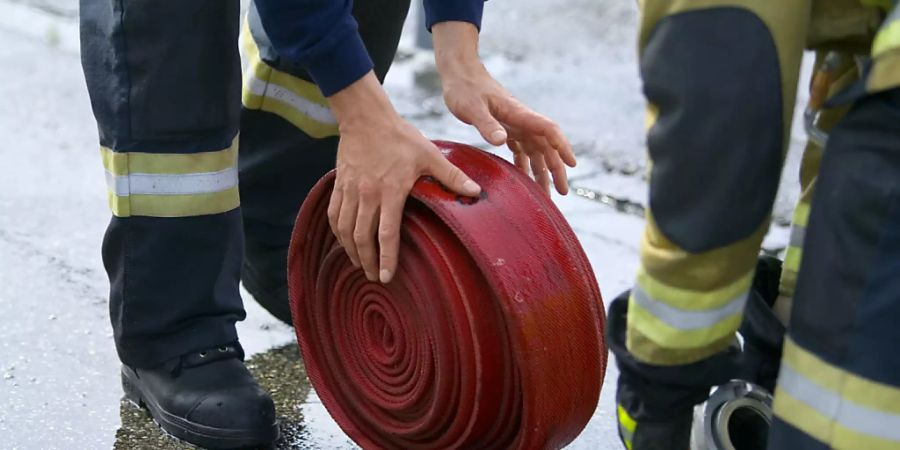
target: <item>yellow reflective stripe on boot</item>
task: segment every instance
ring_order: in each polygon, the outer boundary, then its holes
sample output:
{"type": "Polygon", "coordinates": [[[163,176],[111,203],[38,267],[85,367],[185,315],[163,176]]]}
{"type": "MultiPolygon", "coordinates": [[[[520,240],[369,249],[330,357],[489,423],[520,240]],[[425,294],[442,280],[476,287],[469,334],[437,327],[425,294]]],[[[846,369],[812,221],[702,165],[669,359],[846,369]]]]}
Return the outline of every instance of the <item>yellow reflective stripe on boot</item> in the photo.
{"type": "Polygon", "coordinates": [[[315,84],[272,68],[261,59],[259,49],[250,32],[249,23],[245,20],[240,39],[243,56],[246,66],[243,75],[243,84],[242,101],[245,108],[265,111],[278,115],[311,137],[320,138],[338,135],[338,126],[325,98],[315,84]]]}
{"type": "Polygon", "coordinates": [[[617,420],[619,427],[620,435],[627,449],[628,450],[632,450],[632,441],[634,432],[636,428],[636,422],[627,412],[623,406],[617,405],[617,420]]]}
{"type": "Polygon", "coordinates": [[[185,154],[160,154],[136,152],[116,152],[104,147],[100,148],[106,174],[109,206],[116,217],[140,216],[161,217],[183,217],[214,214],[230,211],[239,206],[237,159],[237,137],[230,147],[220,151],[185,154]]]}
{"type": "Polygon", "coordinates": [[[900,388],[873,381],[832,365],[804,349],[789,338],[785,341],[783,358],[774,403],[774,411],[779,418],[818,440],[836,449],[850,449],[895,450],[900,448],[900,388]]]}

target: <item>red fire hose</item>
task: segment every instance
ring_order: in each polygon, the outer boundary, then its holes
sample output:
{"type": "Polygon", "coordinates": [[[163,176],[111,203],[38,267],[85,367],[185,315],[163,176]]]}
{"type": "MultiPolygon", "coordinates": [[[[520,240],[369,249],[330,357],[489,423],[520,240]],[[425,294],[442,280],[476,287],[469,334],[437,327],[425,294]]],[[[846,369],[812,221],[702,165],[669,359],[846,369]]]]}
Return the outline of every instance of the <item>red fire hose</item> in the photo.
{"type": "Polygon", "coordinates": [[[453,195],[435,182],[424,178],[415,185],[403,215],[399,269],[389,285],[367,282],[362,271],[354,268],[329,229],[326,212],[335,176],[330,172],[314,188],[303,205],[296,224],[289,255],[289,286],[293,321],[310,380],[327,409],[344,431],[364,449],[539,449],[564,447],[582,431],[597,406],[608,354],[603,338],[605,315],[599,289],[586,256],[564,218],[538,186],[504,160],[465,145],[437,142],[446,156],[484,188],[480,200],[453,195]]]}

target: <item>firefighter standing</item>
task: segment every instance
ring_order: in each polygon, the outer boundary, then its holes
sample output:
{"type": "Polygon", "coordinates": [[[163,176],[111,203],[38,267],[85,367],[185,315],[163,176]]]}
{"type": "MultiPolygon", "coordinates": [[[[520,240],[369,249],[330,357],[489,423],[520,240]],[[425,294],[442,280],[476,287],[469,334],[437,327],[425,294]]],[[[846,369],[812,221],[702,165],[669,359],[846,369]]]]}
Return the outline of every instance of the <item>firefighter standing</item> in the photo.
{"type": "MultiPolygon", "coordinates": [[[[641,247],[641,264],[634,290],[612,302],[608,335],[621,372],[617,392],[619,433],[626,448],[687,450],[693,405],[706,401],[710,388],[739,375],[746,361],[732,344],[744,311],[792,310],[777,383],[769,449],[900,449],[900,356],[893,347],[900,341],[900,126],[900,11],[895,0],[790,1],[786,2],[645,0],[641,3],[640,66],[649,107],[648,147],[651,159],[650,206],[641,247]],[[805,46],[818,51],[817,67],[822,68],[830,51],[844,57],[828,70],[835,74],[830,107],[818,116],[816,127],[831,131],[823,154],[817,144],[808,145],[801,171],[803,194],[795,212],[790,246],[786,257],[781,294],[763,291],[755,261],[767,229],[790,130],[801,55],[805,46]]],[[[759,335],[747,340],[752,348],[759,335]]]]}
{"type": "MultiPolygon", "coordinates": [[[[245,316],[238,288],[242,276],[249,290],[280,318],[286,320],[285,264],[291,226],[309,187],[337,163],[336,189],[328,214],[334,229],[353,262],[364,269],[370,280],[390,281],[396,266],[400,215],[406,195],[419,175],[430,174],[461,195],[477,195],[480,187],[442,157],[437,149],[395,112],[380,85],[393,57],[410,1],[293,1],[259,0],[251,7],[243,43],[247,62],[242,96],[238,45],[240,2],[236,0],[129,1],[81,0],[82,62],[99,131],[113,217],[103,242],[103,260],[111,282],[110,309],[126,397],[145,406],[166,432],[205,447],[230,448],[270,443],[278,434],[273,403],[244,367],[234,323],[245,316]]],[[[540,182],[548,187],[551,171],[558,190],[566,192],[564,164],[575,164],[569,145],[555,124],[518,103],[486,71],[476,55],[483,0],[425,0],[428,23],[434,34],[436,58],[448,107],[459,119],[476,127],[490,144],[511,146],[520,167],[531,166],[540,182]]]]}

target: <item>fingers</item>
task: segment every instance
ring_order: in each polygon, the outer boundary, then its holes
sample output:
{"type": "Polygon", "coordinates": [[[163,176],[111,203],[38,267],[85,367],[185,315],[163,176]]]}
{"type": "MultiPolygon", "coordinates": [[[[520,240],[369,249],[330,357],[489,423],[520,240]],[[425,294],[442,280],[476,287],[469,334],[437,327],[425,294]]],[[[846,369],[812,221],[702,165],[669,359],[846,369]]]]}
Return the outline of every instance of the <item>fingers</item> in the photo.
{"type": "Polygon", "coordinates": [[[527,155],[523,150],[521,145],[518,141],[508,140],[508,145],[513,152],[514,158],[514,163],[517,168],[522,171],[525,175],[529,175],[529,159],[527,155]]]}
{"type": "Polygon", "coordinates": [[[495,146],[500,146],[507,142],[507,131],[502,125],[490,112],[485,104],[480,105],[472,116],[472,123],[487,142],[495,146]]]}
{"type": "Polygon", "coordinates": [[[459,194],[474,197],[479,195],[481,191],[481,187],[470,178],[461,170],[446,159],[436,150],[428,161],[428,165],[425,169],[425,173],[432,175],[440,182],[450,190],[459,194]]]}
{"type": "Polygon", "coordinates": [[[550,193],[550,177],[543,156],[534,155],[530,158],[530,162],[533,174],[535,180],[547,194],[549,197],[550,193]]]}
{"type": "Polygon", "coordinates": [[[390,282],[396,272],[398,261],[400,238],[400,228],[402,217],[402,213],[405,201],[401,196],[392,195],[383,197],[378,230],[378,237],[380,248],[380,266],[379,279],[382,283],[386,283],[390,282]]]}
{"type": "Polygon", "coordinates": [[[332,193],[327,211],[327,215],[330,228],[337,239],[339,244],[343,247],[340,235],[338,231],[338,220],[343,198],[343,190],[337,186],[336,182],[332,193]]]}
{"type": "Polygon", "coordinates": [[[348,189],[344,193],[337,221],[337,231],[340,241],[352,263],[356,267],[360,267],[359,258],[354,237],[354,231],[356,227],[356,221],[358,210],[358,197],[355,191],[348,189]]]}
{"type": "Polygon", "coordinates": [[[530,109],[510,96],[493,104],[491,110],[494,117],[516,132],[509,133],[513,136],[528,136],[535,137],[539,136],[545,138],[550,148],[542,149],[543,155],[552,152],[558,153],[564,163],[571,167],[576,167],[576,160],[571,146],[561,129],[557,124],[548,118],[530,109]]]}
{"type": "Polygon", "coordinates": [[[368,280],[373,281],[378,281],[378,268],[377,251],[375,243],[375,235],[377,226],[378,200],[377,195],[373,192],[363,192],[361,189],[360,194],[359,208],[353,233],[353,239],[357,252],[360,264],[365,273],[368,280]]]}
{"type": "Polygon", "coordinates": [[[545,156],[544,161],[547,167],[552,175],[555,188],[562,195],[567,195],[568,191],[568,184],[566,168],[559,154],[551,152],[545,156]]]}

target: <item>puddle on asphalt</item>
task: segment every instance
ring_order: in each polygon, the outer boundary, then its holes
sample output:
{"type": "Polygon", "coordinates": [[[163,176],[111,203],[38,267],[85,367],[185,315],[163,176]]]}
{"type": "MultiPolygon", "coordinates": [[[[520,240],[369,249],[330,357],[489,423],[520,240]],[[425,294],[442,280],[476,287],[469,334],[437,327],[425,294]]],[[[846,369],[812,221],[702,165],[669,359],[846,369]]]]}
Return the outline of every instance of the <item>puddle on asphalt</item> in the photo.
{"type": "MultiPolygon", "coordinates": [[[[311,429],[305,421],[307,417],[314,422],[328,422],[319,417],[324,411],[314,393],[310,397],[310,386],[296,344],[290,344],[257,354],[247,360],[247,366],[259,382],[273,397],[281,426],[281,436],[272,448],[277,449],[323,449],[317,442],[322,443],[315,434],[324,434],[323,438],[328,442],[335,437],[332,433],[340,433],[339,429],[318,431],[311,429]]],[[[123,399],[120,406],[120,412],[122,424],[116,434],[115,449],[149,449],[182,450],[198,448],[167,435],[155,424],[146,411],[123,399]]]]}

